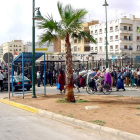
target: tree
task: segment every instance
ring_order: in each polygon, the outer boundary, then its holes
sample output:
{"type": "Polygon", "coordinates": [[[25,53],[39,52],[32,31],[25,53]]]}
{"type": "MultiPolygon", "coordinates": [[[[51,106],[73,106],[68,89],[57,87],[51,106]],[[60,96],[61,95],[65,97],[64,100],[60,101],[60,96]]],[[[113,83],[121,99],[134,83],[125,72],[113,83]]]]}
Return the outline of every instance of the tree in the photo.
{"type": "Polygon", "coordinates": [[[66,97],[66,101],[71,102],[75,102],[74,94],[73,89],[73,79],[72,60],[72,56],[71,49],[70,38],[77,39],[77,41],[81,41],[81,39],[86,38],[88,38],[91,42],[96,43],[96,42],[92,36],[88,33],[84,31],[83,31],[82,27],[83,27],[82,25],[84,17],[87,13],[88,12],[84,9],[73,9],[71,5],[69,5],[63,6],[63,4],[59,2],[57,2],[58,11],[61,19],[60,20],[59,22],[55,21],[52,16],[48,15],[44,18],[42,20],[39,24],[38,22],[38,28],[40,29],[44,29],[44,31],[41,35],[39,39],[40,43],[48,42],[52,42],[53,40],[57,40],[58,37],[65,40],[66,59],[66,97]]]}

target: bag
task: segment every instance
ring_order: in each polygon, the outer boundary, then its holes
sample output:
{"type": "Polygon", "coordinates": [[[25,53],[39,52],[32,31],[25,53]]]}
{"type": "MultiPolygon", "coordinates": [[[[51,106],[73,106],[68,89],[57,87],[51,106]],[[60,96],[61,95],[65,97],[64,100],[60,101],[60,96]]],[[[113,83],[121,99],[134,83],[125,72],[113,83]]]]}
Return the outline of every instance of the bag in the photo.
{"type": "Polygon", "coordinates": [[[56,83],[56,87],[59,91],[60,89],[60,84],[58,83],[56,83]]]}

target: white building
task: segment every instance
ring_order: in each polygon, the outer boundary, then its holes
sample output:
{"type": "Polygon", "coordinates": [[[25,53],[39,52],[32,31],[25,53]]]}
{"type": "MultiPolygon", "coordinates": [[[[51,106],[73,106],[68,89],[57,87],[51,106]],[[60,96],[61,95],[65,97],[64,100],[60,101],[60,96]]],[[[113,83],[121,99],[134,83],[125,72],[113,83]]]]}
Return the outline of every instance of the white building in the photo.
{"type": "MultiPolygon", "coordinates": [[[[108,57],[109,59],[116,58],[121,58],[123,54],[130,57],[130,55],[134,58],[140,59],[140,35],[137,30],[140,26],[140,18],[135,18],[135,16],[133,15],[129,18],[128,19],[125,15],[123,18],[107,22],[108,28],[107,36],[108,44],[108,57]]],[[[90,51],[92,52],[96,52],[99,54],[94,57],[95,60],[105,59],[106,57],[106,23],[101,23],[99,24],[93,25],[89,27],[90,31],[90,34],[93,35],[94,39],[95,39],[97,40],[97,44],[94,44],[90,43],[90,51]]]]}

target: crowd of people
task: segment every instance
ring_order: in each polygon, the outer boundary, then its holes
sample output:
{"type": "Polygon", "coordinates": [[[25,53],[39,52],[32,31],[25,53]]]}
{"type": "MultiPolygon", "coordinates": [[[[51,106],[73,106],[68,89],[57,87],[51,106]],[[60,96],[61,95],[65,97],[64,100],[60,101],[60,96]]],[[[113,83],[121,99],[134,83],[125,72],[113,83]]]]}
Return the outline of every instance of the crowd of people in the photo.
{"type": "MultiPolygon", "coordinates": [[[[125,87],[137,88],[140,89],[140,72],[138,68],[134,69],[135,68],[128,68],[126,67],[122,69],[119,69],[119,67],[113,68],[114,67],[105,69],[105,67],[103,67],[102,70],[101,70],[97,68],[93,68],[92,70],[82,69],[83,70],[76,69],[78,70],[73,69],[73,86],[77,88],[80,93],[79,87],[80,88],[85,88],[89,81],[89,78],[92,79],[96,80],[96,84],[92,86],[96,87],[95,88],[96,91],[97,89],[97,83],[102,82],[100,83],[105,84],[107,83],[112,87],[116,87],[116,91],[119,91],[120,89],[124,89],[122,90],[125,91],[125,87]],[[82,75],[82,71],[85,71],[84,75],[83,73],[82,75]]],[[[61,94],[63,90],[65,94],[65,87],[64,89],[66,79],[65,78],[65,70],[60,70],[59,72],[55,70],[49,70],[47,71],[46,72],[46,85],[55,86],[56,86],[56,83],[60,83],[60,92],[61,94]]],[[[41,84],[44,85],[44,76],[43,72],[38,71],[36,75],[37,85],[39,88],[41,84]]]]}
{"type": "Polygon", "coordinates": [[[94,87],[96,91],[97,89],[97,83],[101,82],[101,83],[105,85],[107,83],[112,87],[116,87],[116,91],[119,91],[119,89],[123,89],[123,91],[125,91],[125,87],[129,87],[134,88],[134,87],[140,89],[140,72],[138,68],[135,69],[133,68],[130,69],[130,68],[119,69],[119,67],[115,68],[108,69],[110,68],[107,68],[106,70],[104,66],[102,70],[100,70],[97,68],[93,68],[92,71],[88,72],[88,79],[85,75],[85,74],[77,76],[76,77],[76,73],[74,70],[74,77],[73,75],[74,83],[76,83],[78,81],[77,85],[80,85],[77,87],[82,87],[86,86],[91,79],[94,79],[96,81],[94,87]],[[85,77],[87,78],[84,78],[85,77]]]}

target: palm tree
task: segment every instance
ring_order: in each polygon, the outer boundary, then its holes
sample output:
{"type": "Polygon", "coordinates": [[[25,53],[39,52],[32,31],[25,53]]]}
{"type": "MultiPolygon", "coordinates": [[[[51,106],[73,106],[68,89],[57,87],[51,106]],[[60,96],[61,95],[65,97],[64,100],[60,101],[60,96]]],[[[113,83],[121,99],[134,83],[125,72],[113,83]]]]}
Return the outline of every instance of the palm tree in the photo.
{"type": "Polygon", "coordinates": [[[86,38],[88,38],[91,42],[96,43],[96,42],[92,36],[88,33],[84,31],[82,31],[82,23],[84,22],[83,19],[87,12],[85,9],[79,9],[77,10],[73,9],[71,5],[69,5],[63,6],[63,4],[59,2],[57,2],[57,5],[61,20],[58,22],[53,19],[53,17],[48,15],[44,18],[42,20],[39,24],[38,22],[38,28],[40,29],[44,29],[44,31],[40,36],[39,41],[40,39],[40,43],[49,42],[53,42],[53,41],[58,39],[58,37],[65,40],[66,59],[66,97],[66,101],[71,102],[75,102],[75,99],[73,89],[73,79],[72,60],[72,56],[71,49],[70,38],[77,39],[77,41],[81,41],[81,39],[86,38]]]}

